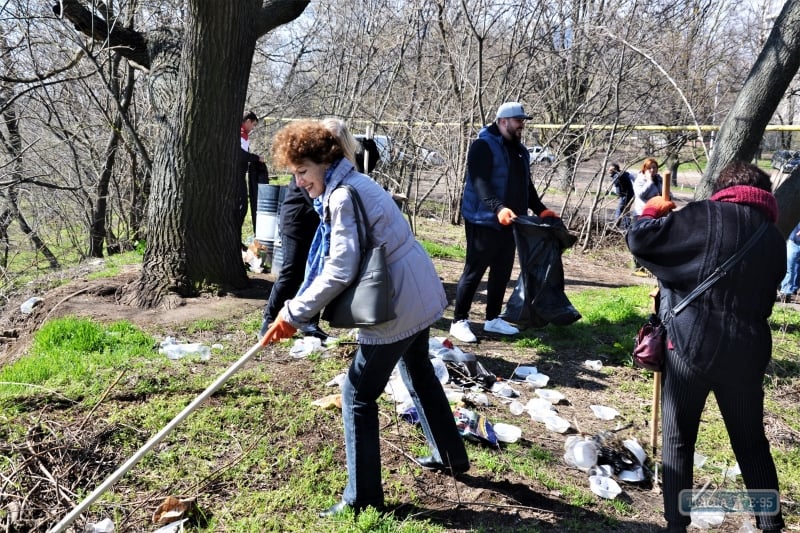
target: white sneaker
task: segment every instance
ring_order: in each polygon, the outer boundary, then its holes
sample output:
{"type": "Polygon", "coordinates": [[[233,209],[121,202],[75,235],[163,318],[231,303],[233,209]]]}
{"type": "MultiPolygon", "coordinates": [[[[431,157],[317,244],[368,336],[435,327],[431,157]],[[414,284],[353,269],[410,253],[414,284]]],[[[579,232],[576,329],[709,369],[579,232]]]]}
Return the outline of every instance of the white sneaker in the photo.
{"type": "Polygon", "coordinates": [[[449,334],[462,342],[469,343],[473,343],[477,342],[477,338],[472,332],[468,320],[464,319],[451,324],[450,330],[449,334]]]}
{"type": "Polygon", "coordinates": [[[485,323],[484,326],[484,332],[503,334],[504,335],[514,335],[519,333],[519,329],[513,326],[501,318],[498,317],[485,323]]]}

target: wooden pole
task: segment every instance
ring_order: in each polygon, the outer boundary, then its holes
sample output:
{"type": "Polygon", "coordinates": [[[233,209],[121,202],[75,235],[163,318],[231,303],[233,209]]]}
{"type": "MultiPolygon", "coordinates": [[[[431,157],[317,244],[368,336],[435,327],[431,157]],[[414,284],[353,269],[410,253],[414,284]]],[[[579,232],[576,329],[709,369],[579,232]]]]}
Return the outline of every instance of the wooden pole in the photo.
{"type": "MultiPolygon", "coordinates": [[[[661,383],[662,377],[661,372],[657,371],[654,374],[654,380],[652,402],[651,427],[651,444],[653,457],[655,456],[658,448],[657,442],[658,436],[659,413],[661,392],[661,383]]],[[[662,182],[662,198],[665,200],[670,200],[670,185],[671,175],[666,173],[662,182]]],[[[658,297],[656,292],[655,297],[658,297]]]]}

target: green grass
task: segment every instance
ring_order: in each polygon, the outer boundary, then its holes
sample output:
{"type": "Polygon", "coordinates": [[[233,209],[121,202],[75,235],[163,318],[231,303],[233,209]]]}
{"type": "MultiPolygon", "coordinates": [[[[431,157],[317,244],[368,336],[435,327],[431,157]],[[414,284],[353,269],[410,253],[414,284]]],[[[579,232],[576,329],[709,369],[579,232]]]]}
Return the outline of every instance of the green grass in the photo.
{"type": "MultiPolygon", "coordinates": [[[[270,368],[279,363],[266,356],[234,374],[210,400],[184,420],[156,449],[149,453],[93,507],[119,523],[128,518],[132,493],[198,495],[207,519],[194,531],[370,531],[440,533],[448,529],[424,513],[401,516],[368,512],[321,521],[315,513],[336,502],[346,481],[339,413],[314,408],[311,401],[328,392],[320,385],[342,371],[343,359],[315,357],[289,364],[306,366],[305,387],[276,379],[270,368]]],[[[104,454],[102,474],[108,475],[191,402],[217,376],[241,356],[231,350],[215,351],[209,362],[188,359],[172,362],[157,353],[153,337],[128,323],[101,324],[91,320],[66,317],[48,322],[36,333],[28,354],[0,371],[0,443],[25,442],[27,428],[60,412],[65,421],[93,421],[85,426],[86,449],[104,454]]],[[[624,288],[588,290],[569,295],[571,300],[584,318],[572,326],[531,329],[513,343],[514,349],[545,363],[559,364],[564,349],[579,350],[588,359],[603,358],[603,373],[615,373],[614,365],[628,367],[633,334],[649,312],[648,285],[624,288]]],[[[468,444],[472,467],[469,475],[503,484],[512,472],[530,492],[559,494],[560,504],[591,513],[609,531],[638,513],[631,502],[600,500],[590,492],[584,478],[563,476],[563,458],[531,440],[494,449],[468,444]]],[[[767,380],[766,413],[794,432],[800,431],[800,413],[784,396],[797,388],[797,347],[800,343],[800,314],[788,306],[778,306],[771,319],[777,356],[767,380]]],[[[698,451],[708,456],[707,465],[695,475],[722,483],[721,469],[734,463],[724,426],[712,396],[708,403],[698,439],[698,451]]],[[[772,448],[786,502],[800,501],[800,451],[776,441],[772,448]]],[[[401,476],[422,473],[411,463],[403,463],[396,472],[384,471],[384,489],[389,505],[412,505],[424,497],[424,487],[400,483],[401,476]]],[[[231,326],[216,320],[199,320],[182,329],[188,337],[257,327],[256,320],[243,320],[231,326]]],[[[652,383],[642,370],[643,379],[624,380],[615,393],[648,402],[652,383]]],[[[566,510],[558,518],[563,531],[597,531],[600,526],[566,510]]],[[[412,457],[429,453],[420,433],[412,433],[404,451],[412,457]]],[[[547,531],[530,521],[510,529],[475,523],[475,531],[547,531]]],[[[12,453],[0,457],[0,472],[7,477],[19,458],[12,453]]],[[[71,442],[75,435],[50,422],[49,430],[59,442],[71,442]]],[[[381,399],[381,413],[392,413],[394,406],[381,399]]],[[[725,488],[742,488],[740,479],[726,481],[725,488]]],[[[797,515],[797,506],[790,503],[787,511],[797,515]]],[[[643,416],[639,410],[625,418],[643,416]]]]}
{"type": "Polygon", "coordinates": [[[453,259],[464,259],[466,256],[466,249],[459,245],[443,245],[435,242],[424,240],[420,240],[420,243],[429,255],[434,258],[453,259]]]}

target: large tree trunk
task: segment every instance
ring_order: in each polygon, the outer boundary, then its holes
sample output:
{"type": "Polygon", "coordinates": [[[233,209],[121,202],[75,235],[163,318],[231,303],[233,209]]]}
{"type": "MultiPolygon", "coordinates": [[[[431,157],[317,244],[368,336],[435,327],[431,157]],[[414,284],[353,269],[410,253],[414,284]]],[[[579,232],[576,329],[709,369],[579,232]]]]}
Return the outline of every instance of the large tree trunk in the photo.
{"type": "Polygon", "coordinates": [[[164,303],[161,299],[169,293],[191,296],[203,285],[211,284],[242,289],[248,282],[240,252],[240,228],[236,227],[235,207],[238,146],[238,133],[257,34],[252,23],[262,3],[257,0],[209,3],[197,0],[189,3],[189,11],[174,94],[185,95],[165,110],[159,151],[154,159],[153,180],[147,216],[147,247],[135,301],[138,305],[150,307],[164,303]]]}
{"type": "MultiPolygon", "coordinates": [[[[732,160],[750,161],[756,153],[767,125],[800,66],[800,0],[787,0],[767,40],[731,110],[721,125],[718,140],[712,152],[705,173],[696,193],[696,198],[701,199],[709,196],[712,186],[721,169],[732,160]]],[[[800,204],[794,213],[781,207],[781,228],[785,217],[796,221],[800,216],[800,204]]]]}

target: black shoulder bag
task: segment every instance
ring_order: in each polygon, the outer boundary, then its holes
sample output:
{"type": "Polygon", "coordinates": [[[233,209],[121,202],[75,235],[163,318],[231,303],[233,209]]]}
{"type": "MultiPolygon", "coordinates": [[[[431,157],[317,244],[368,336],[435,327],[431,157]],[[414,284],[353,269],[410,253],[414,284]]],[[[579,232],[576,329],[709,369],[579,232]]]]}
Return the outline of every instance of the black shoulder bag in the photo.
{"type": "Polygon", "coordinates": [[[767,228],[770,222],[764,222],[751,237],[742,248],[720,266],[679,303],[672,308],[662,322],[657,314],[651,314],[646,323],[642,326],[634,339],[633,360],[636,366],[655,371],[661,371],[664,362],[666,351],[666,324],[706,290],[729,272],[731,268],[739,261],[761,236],[767,228]]]}
{"type": "Polygon", "coordinates": [[[394,293],[386,262],[386,253],[384,245],[375,245],[370,231],[365,209],[355,188],[343,183],[340,187],[347,189],[353,202],[361,255],[359,273],[353,282],[333,300],[327,304],[322,313],[322,319],[326,320],[332,327],[348,328],[377,325],[388,321],[396,317],[393,305],[394,293]]]}

